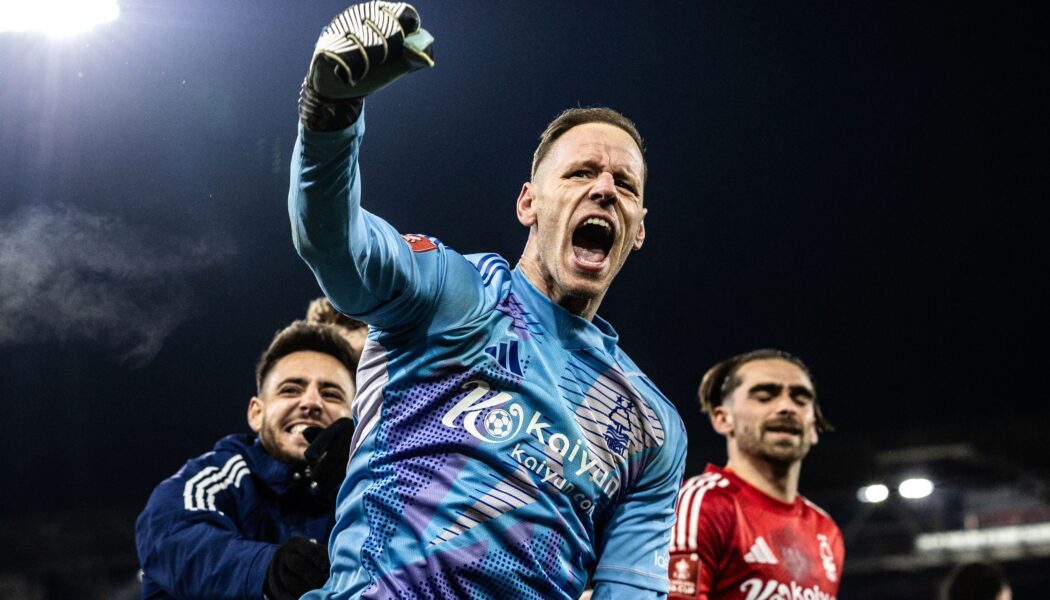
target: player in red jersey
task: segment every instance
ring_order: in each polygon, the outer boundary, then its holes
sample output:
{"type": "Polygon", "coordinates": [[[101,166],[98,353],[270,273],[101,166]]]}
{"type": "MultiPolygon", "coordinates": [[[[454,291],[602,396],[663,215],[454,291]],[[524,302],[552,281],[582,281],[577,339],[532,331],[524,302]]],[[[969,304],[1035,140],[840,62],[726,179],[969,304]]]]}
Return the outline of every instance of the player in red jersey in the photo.
{"type": "Polygon", "coordinates": [[[721,361],[705,374],[698,393],[703,412],[708,413],[715,431],[726,437],[729,460],[725,469],[709,464],[703,474],[686,480],[680,492],[675,527],[672,536],[669,567],[670,599],[739,600],[833,600],[837,595],[843,567],[844,549],[840,531],[829,515],[797,493],[801,463],[820,433],[832,429],[821,413],[808,368],[798,359],[780,350],[759,350],[721,361]]]}

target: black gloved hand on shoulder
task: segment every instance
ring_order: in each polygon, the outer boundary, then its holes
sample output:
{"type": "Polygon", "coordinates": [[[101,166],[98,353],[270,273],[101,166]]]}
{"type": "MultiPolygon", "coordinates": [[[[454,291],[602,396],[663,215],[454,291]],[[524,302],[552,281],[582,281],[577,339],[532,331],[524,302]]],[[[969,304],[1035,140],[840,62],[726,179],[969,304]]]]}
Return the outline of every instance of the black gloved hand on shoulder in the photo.
{"type": "Polygon", "coordinates": [[[270,600],[297,600],[305,593],[322,587],[328,579],[330,564],[326,548],[303,537],[292,537],[278,548],[267,569],[264,590],[265,597],[270,600]]]}
{"type": "Polygon", "coordinates": [[[350,447],[355,427],[352,419],[344,417],[333,422],[325,428],[309,427],[302,434],[310,444],[303,456],[310,465],[308,478],[317,485],[321,492],[334,506],[336,495],[345,477],[350,451],[350,447]]]}

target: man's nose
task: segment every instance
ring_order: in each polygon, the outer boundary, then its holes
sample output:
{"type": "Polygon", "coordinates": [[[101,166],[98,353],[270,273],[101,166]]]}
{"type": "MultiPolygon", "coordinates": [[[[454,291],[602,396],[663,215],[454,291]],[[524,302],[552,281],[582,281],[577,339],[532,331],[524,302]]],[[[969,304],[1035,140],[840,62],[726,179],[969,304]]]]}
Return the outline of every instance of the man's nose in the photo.
{"type": "Polygon", "coordinates": [[[300,398],[299,405],[302,410],[309,411],[319,411],[323,405],[321,396],[318,389],[312,386],[309,386],[300,398]]]}
{"type": "Polygon", "coordinates": [[[609,172],[602,172],[597,176],[591,189],[590,196],[591,199],[603,204],[610,203],[615,203],[617,200],[617,191],[614,178],[609,172]]]}
{"type": "Polygon", "coordinates": [[[799,410],[798,404],[786,393],[785,393],[775,398],[775,409],[778,414],[797,414],[799,410]]]}

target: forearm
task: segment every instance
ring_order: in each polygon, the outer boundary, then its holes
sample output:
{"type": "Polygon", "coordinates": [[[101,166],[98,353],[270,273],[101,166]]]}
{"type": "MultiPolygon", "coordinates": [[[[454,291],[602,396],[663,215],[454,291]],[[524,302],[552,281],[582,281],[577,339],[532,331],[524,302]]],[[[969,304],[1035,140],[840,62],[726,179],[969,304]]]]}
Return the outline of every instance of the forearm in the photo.
{"type": "Polygon", "coordinates": [[[365,212],[361,209],[360,178],[358,159],[364,127],[363,115],[348,129],[332,132],[314,132],[301,125],[293,156],[291,185],[289,195],[289,213],[296,250],[314,272],[319,282],[335,305],[344,312],[354,314],[366,312],[380,302],[366,281],[369,257],[376,252],[369,247],[375,236],[370,235],[365,212]]]}
{"type": "Polygon", "coordinates": [[[236,533],[218,528],[206,523],[196,523],[191,525],[176,525],[176,530],[161,539],[144,554],[142,566],[144,573],[168,592],[185,600],[256,600],[262,597],[266,570],[278,545],[240,538],[236,533]]]}

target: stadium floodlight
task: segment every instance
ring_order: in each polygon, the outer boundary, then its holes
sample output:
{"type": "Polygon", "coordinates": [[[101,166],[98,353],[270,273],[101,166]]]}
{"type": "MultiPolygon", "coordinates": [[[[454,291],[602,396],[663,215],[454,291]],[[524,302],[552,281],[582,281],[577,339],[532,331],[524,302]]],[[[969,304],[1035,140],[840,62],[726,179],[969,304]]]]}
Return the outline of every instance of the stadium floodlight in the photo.
{"type": "Polygon", "coordinates": [[[121,12],[116,0],[0,0],[0,32],[38,31],[53,36],[61,36],[88,30],[96,25],[115,20],[121,12]]]}
{"type": "Polygon", "coordinates": [[[880,484],[871,484],[858,489],[857,496],[859,501],[863,503],[880,503],[886,500],[889,495],[889,489],[886,485],[880,484]]]}
{"type": "Polygon", "coordinates": [[[898,492],[903,498],[910,499],[919,499],[927,497],[934,491],[934,483],[928,479],[922,478],[911,478],[901,482],[898,487],[898,492]]]}

